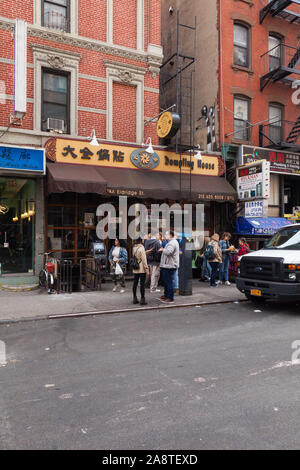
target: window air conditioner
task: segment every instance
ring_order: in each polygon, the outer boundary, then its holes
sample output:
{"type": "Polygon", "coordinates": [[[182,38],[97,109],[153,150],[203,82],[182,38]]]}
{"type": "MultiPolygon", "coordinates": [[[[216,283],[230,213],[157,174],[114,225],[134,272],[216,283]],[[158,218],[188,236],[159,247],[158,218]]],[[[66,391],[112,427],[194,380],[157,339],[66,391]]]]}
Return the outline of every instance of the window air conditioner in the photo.
{"type": "Polygon", "coordinates": [[[49,131],[53,131],[59,133],[64,133],[65,128],[65,124],[64,120],[62,120],[54,118],[47,118],[47,130],[49,131]]]}

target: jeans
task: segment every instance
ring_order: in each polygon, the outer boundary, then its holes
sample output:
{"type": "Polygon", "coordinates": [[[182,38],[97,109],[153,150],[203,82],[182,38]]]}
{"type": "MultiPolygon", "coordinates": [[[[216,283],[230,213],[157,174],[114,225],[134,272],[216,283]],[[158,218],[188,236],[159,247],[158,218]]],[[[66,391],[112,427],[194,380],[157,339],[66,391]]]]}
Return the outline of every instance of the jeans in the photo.
{"type": "Polygon", "coordinates": [[[206,256],[203,256],[202,273],[202,278],[208,277],[209,279],[211,276],[211,272],[212,270],[210,265],[208,261],[206,256]]]}
{"type": "Polygon", "coordinates": [[[176,269],[174,273],[173,282],[173,286],[174,290],[177,289],[179,289],[179,280],[178,269],[176,269]]]}
{"type": "Polygon", "coordinates": [[[173,285],[174,279],[175,269],[161,268],[161,272],[164,286],[164,296],[172,301],[174,300],[174,289],[173,285]]]}
{"type": "Polygon", "coordinates": [[[212,286],[216,285],[216,278],[217,274],[220,264],[221,263],[215,262],[210,262],[210,265],[212,270],[211,274],[210,285],[212,286]]]}
{"type": "Polygon", "coordinates": [[[230,257],[228,256],[226,256],[223,260],[222,264],[220,265],[219,280],[222,281],[224,277],[224,281],[228,281],[229,279],[229,265],[230,257]]]}
{"type": "Polygon", "coordinates": [[[133,296],[136,297],[137,289],[137,287],[140,279],[140,288],[141,298],[144,298],[145,296],[145,289],[146,273],[135,273],[134,275],[133,292],[133,296]]]}
{"type": "Polygon", "coordinates": [[[149,265],[150,271],[151,285],[150,287],[153,291],[157,289],[160,275],[160,266],[158,265],[151,265],[151,264],[149,265]]]}

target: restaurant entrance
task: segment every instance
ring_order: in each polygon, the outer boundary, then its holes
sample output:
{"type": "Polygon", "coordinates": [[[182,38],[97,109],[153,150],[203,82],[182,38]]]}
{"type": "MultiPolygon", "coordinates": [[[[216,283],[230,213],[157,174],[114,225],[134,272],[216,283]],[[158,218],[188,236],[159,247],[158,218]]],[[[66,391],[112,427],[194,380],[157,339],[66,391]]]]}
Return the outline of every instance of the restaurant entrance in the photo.
{"type": "Polygon", "coordinates": [[[34,236],[35,230],[35,181],[32,179],[9,177],[0,177],[0,261],[3,274],[22,273],[33,273],[34,266],[35,244],[34,236]]]}

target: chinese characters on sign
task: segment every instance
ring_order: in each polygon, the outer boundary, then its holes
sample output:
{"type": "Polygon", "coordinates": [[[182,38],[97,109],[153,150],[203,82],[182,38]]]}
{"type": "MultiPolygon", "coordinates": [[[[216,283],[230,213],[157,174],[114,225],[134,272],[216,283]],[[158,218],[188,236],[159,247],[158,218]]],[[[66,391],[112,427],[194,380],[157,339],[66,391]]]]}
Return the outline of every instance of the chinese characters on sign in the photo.
{"type": "Polygon", "coordinates": [[[44,149],[15,147],[7,145],[4,146],[0,145],[0,168],[5,169],[27,172],[45,174],[45,153],[44,149]]]}
{"type": "Polygon", "coordinates": [[[252,163],[237,168],[237,181],[238,197],[240,201],[247,200],[262,199],[269,198],[270,190],[270,164],[266,160],[262,160],[256,163],[252,163]]]}
{"type": "Polygon", "coordinates": [[[171,173],[180,173],[210,176],[222,176],[226,170],[221,156],[217,155],[202,155],[202,161],[198,160],[192,155],[179,155],[174,152],[162,150],[156,150],[153,154],[147,153],[145,149],[132,146],[119,145],[103,142],[96,146],[91,146],[89,142],[80,140],[53,138],[47,141],[45,147],[50,160],[60,163],[67,163],[98,166],[106,166],[122,168],[135,169],[147,171],[163,171],[171,173]]]}
{"type": "Polygon", "coordinates": [[[267,217],[267,211],[268,207],[266,201],[262,200],[257,200],[255,201],[249,201],[245,203],[245,217],[248,218],[256,218],[267,217]]]}
{"type": "Polygon", "coordinates": [[[99,161],[108,160],[106,161],[120,162],[124,162],[124,153],[120,151],[113,150],[111,155],[109,149],[101,149],[94,153],[87,147],[80,148],[79,152],[81,155],[75,153],[75,148],[68,145],[63,148],[62,156],[67,157],[69,154],[73,159],[90,160],[95,155],[97,155],[99,161]]]}
{"type": "Polygon", "coordinates": [[[241,146],[240,151],[240,163],[245,164],[253,162],[257,160],[265,160],[270,162],[270,171],[276,173],[300,175],[300,154],[295,153],[278,151],[265,148],[255,147],[241,146]]]}

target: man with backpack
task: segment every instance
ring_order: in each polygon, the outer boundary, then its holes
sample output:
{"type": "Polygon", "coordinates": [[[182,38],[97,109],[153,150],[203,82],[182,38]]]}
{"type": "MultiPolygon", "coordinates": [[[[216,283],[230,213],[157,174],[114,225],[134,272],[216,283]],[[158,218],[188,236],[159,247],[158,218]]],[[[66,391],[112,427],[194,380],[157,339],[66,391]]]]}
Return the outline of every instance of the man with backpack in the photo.
{"type": "Polygon", "coordinates": [[[216,282],[216,278],[220,265],[222,262],[222,252],[219,243],[220,238],[218,234],[214,233],[216,234],[212,235],[211,240],[207,247],[205,251],[205,255],[210,265],[212,270],[211,272],[210,287],[217,287],[218,285],[216,282]]]}
{"type": "Polygon", "coordinates": [[[159,251],[161,247],[160,234],[161,233],[157,233],[148,240],[147,241],[147,249],[145,245],[147,256],[147,261],[149,266],[150,282],[150,292],[160,292],[160,289],[158,289],[158,284],[160,276],[160,268],[161,252],[159,251]]]}

